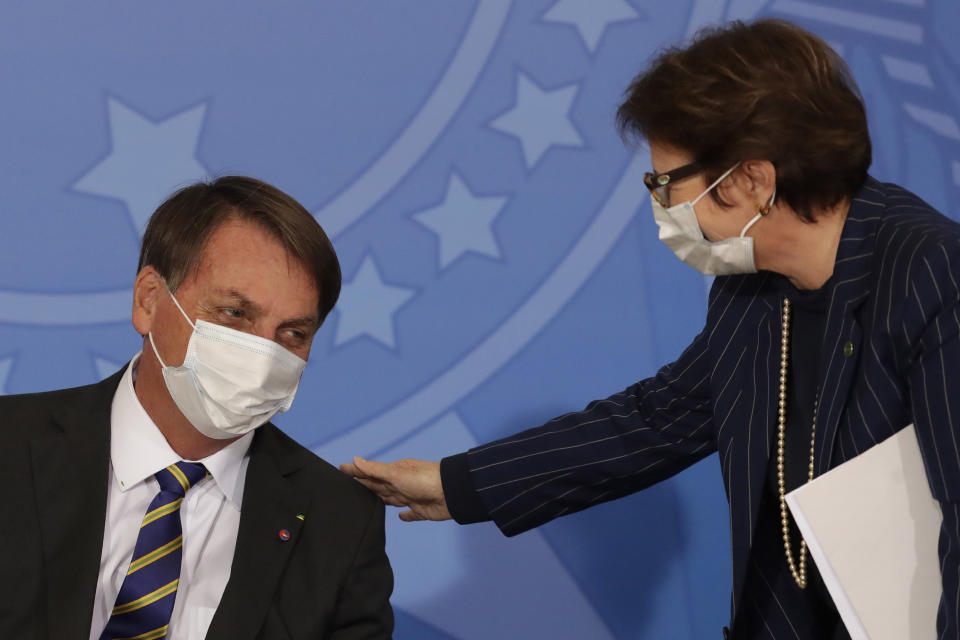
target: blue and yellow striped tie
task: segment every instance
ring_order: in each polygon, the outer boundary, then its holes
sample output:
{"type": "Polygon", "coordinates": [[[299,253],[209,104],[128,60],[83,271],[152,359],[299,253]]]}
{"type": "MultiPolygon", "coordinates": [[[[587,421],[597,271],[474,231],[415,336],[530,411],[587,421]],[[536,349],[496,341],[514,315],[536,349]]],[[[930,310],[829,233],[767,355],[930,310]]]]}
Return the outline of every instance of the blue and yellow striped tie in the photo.
{"type": "Polygon", "coordinates": [[[182,554],[182,529],[180,515],[180,506],[187,490],[206,476],[206,470],[202,464],[179,462],[154,474],[162,488],[149,506],[143,519],[128,572],[122,584],[108,624],[100,637],[101,640],[158,640],[166,636],[179,582],[182,554]]]}

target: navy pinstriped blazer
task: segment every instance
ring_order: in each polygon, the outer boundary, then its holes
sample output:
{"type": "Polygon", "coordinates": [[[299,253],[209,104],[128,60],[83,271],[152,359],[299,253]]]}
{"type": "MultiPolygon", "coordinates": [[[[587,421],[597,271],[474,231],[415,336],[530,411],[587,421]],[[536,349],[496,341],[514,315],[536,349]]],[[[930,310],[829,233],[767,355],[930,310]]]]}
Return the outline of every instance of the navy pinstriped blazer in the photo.
{"type": "MultiPolygon", "coordinates": [[[[674,474],[711,453],[718,452],[729,505],[733,553],[732,617],[736,617],[776,430],[780,353],[782,291],[773,273],[718,277],[711,291],[705,328],[674,363],[618,394],[591,403],[584,411],[561,416],[540,427],[470,450],[468,460],[472,482],[489,513],[504,533],[513,535],[568,513],[639,490],[674,474]]],[[[830,290],[819,381],[821,393],[815,448],[816,475],[822,474],[914,422],[932,493],[943,507],[944,521],[939,544],[944,592],[938,616],[938,629],[951,638],[959,637],[958,612],[960,593],[960,264],[960,227],[902,188],[870,179],[853,200],[842,234],[830,290]]]]}

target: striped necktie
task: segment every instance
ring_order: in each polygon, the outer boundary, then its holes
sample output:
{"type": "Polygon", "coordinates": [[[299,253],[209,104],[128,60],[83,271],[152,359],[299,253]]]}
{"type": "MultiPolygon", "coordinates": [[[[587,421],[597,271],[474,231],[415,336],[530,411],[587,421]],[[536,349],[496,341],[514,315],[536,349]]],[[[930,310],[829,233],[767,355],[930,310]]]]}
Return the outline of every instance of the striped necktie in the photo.
{"type": "Polygon", "coordinates": [[[160,485],[160,491],[150,504],[143,519],[127,574],[121,586],[113,612],[99,640],[158,640],[166,636],[179,582],[182,553],[182,529],[180,515],[180,506],[187,490],[206,476],[207,472],[202,464],[181,461],[154,474],[160,485]]]}

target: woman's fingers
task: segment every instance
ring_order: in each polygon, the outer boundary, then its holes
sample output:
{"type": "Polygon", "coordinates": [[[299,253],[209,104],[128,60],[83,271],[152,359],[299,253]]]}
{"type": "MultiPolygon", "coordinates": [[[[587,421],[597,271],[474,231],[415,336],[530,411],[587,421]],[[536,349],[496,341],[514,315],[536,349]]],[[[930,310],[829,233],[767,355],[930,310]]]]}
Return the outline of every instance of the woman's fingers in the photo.
{"type": "Polygon", "coordinates": [[[340,469],[374,492],[388,505],[409,508],[398,515],[401,519],[408,522],[423,520],[443,520],[451,518],[444,500],[439,463],[407,458],[391,463],[373,461],[357,456],[352,463],[341,464],[340,469]]]}

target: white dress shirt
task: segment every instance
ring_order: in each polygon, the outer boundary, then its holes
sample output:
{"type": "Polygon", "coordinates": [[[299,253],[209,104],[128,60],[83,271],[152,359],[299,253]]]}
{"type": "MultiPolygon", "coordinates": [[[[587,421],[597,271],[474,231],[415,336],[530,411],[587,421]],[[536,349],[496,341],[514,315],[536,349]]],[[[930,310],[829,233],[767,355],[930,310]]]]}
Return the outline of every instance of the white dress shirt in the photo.
{"type": "MultiPolygon", "coordinates": [[[[252,431],[212,455],[200,460],[211,474],[187,491],[180,510],[183,533],[183,552],[180,582],[170,623],[168,640],[195,639],[205,636],[228,580],[237,537],[252,431]]],[[[153,476],[158,471],[180,460],[139,402],[133,387],[139,362],[138,352],[122,377],[112,403],[111,422],[111,465],[104,536],[90,635],[90,640],[97,640],[107,624],[132,556],[142,520],[150,503],[159,491],[159,484],[153,476]]]]}

